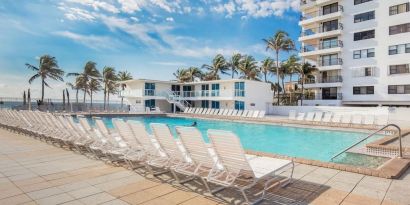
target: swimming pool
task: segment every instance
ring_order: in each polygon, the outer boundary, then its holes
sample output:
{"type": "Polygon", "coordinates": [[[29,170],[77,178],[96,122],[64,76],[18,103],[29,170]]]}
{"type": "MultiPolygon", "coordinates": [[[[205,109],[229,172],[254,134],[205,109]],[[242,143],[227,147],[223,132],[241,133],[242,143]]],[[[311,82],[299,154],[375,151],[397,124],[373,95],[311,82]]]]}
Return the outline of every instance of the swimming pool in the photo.
{"type": "MultiPolygon", "coordinates": [[[[190,118],[158,117],[120,117],[125,120],[135,120],[143,122],[147,127],[149,132],[151,132],[149,125],[151,123],[167,123],[175,135],[175,126],[190,126],[195,120],[197,123],[197,127],[201,132],[205,140],[208,141],[206,134],[208,129],[215,129],[228,130],[232,131],[238,135],[245,149],[295,157],[324,161],[329,162],[332,156],[366,136],[365,133],[342,131],[304,128],[285,126],[257,124],[227,121],[207,120],[190,118]]],[[[108,128],[113,128],[112,122],[110,117],[104,117],[103,120],[108,128]]],[[[373,140],[379,139],[376,136],[373,140]]]]}

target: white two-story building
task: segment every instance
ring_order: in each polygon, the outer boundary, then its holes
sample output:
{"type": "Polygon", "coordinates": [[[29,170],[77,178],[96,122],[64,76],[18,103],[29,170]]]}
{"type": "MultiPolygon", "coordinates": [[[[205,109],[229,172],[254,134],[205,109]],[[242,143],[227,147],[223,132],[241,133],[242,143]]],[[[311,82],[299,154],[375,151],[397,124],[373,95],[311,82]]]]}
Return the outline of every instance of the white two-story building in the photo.
{"type": "Polygon", "coordinates": [[[222,109],[253,110],[267,110],[269,106],[273,103],[273,94],[270,83],[239,79],[235,79],[208,81],[181,83],[174,81],[164,81],[141,79],[120,82],[126,85],[126,89],[119,94],[123,97],[130,106],[131,111],[142,111],[147,108],[153,108],[158,107],[161,111],[168,112],[175,112],[183,110],[188,107],[196,107],[222,109]]]}

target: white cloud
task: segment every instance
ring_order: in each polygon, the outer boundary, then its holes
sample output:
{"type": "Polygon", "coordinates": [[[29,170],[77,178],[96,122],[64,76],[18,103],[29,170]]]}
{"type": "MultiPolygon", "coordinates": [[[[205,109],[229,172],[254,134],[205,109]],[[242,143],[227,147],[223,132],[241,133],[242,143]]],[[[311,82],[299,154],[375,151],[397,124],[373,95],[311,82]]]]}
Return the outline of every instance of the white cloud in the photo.
{"type": "Polygon", "coordinates": [[[166,21],[170,22],[174,22],[174,19],[172,17],[168,17],[167,16],[166,21]]]}
{"type": "Polygon", "coordinates": [[[130,17],[131,20],[135,22],[139,22],[140,21],[139,18],[135,17],[130,17]]]}
{"type": "Polygon", "coordinates": [[[100,9],[113,13],[119,13],[120,11],[113,5],[109,3],[103,1],[91,0],[66,0],[67,2],[72,3],[76,3],[92,7],[93,9],[97,11],[100,9]]]}
{"type": "Polygon", "coordinates": [[[119,4],[121,4],[121,10],[124,12],[129,13],[133,13],[137,11],[141,11],[141,9],[147,5],[147,2],[144,0],[118,0],[119,4]]]}
{"type": "Polygon", "coordinates": [[[53,33],[53,34],[67,38],[84,45],[88,47],[96,50],[105,49],[114,49],[117,44],[116,42],[115,45],[113,41],[114,40],[109,37],[104,36],[86,35],[79,34],[68,31],[58,31],[53,33]]]}
{"type": "Polygon", "coordinates": [[[71,20],[75,20],[90,21],[94,21],[95,19],[94,15],[90,12],[86,10],[78,8],[72,8],[68,7],[60,6],[59,9],[65,12],[64,16],[68,19],[71,20]]]}

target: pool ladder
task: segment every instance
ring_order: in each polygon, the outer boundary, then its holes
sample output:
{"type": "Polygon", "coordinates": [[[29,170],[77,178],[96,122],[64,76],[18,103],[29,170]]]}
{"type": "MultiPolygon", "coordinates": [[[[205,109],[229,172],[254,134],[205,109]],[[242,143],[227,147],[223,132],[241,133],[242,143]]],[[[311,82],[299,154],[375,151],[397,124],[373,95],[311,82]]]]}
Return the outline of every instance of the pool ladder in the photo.
{"type": "Polygon", "coordinates": [[[331,162],[332,161],[337,157],[354,147],[366,140],[389,127],[393,127],[397,129],[399,138],[399,158],[401,158],[403,157],[402,146],[402,136],[401,129],[398,125],[394,124],[389,124],[376,131],[352,145],[335,155],[331,158],[331,162]]]}

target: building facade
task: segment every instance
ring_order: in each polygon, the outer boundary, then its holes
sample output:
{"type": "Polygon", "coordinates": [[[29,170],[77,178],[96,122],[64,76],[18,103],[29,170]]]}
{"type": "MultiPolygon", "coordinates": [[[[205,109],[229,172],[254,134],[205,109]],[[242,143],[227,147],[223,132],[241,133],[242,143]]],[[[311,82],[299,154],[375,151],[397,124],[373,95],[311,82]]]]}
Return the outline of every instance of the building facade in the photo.
{"type": "Polygon", "coordinates": [[[409,0],[301,0],[301,8],[302,14],[299,24],[302,28],[301,36],[299,37],[302,47],[300,55],[305,62],[309,62],[317,67],[319,71],[315,73],[315,77],[305,82],[305,87],[315,94],[302,101],[304,105],[410,105],[410,73],[409,69],[410,61],[410,6],[409,0]]]}
{"type": "Polygon", "coordinates": [[[207,81],[183,83],[179,83],[175,81],[163,81],[142,79],[120,82],[126,85],[125,91],[121,91],[120,96],[124,97],[130,106],[132,111],[142,111],[148,108],[154,108],[158,107],[161,111],[168,112],[180,111],[188,107],[196,107],[222,109],[253,110],[267,110],[273,101],[273,93],[270,84],[256,81],[237,79],[207,81]]]}

